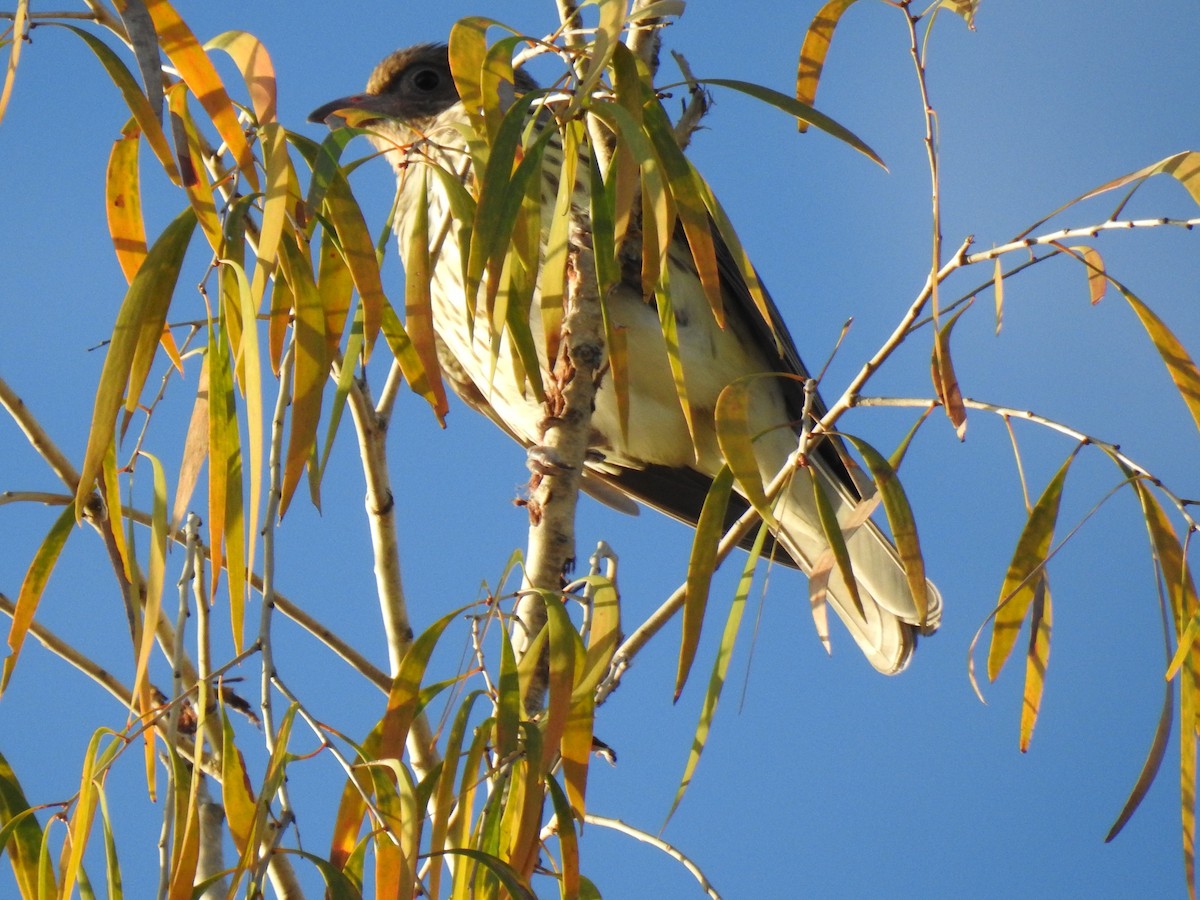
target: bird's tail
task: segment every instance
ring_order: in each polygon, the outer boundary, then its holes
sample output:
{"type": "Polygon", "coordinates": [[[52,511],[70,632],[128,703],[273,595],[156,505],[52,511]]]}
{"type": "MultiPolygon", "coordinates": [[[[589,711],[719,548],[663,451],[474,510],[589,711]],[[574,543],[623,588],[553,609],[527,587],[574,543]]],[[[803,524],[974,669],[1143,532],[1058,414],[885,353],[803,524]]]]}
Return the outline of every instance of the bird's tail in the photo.
{"type": "Polygon", "coordinates": [[[811,479],[798,471],[786,501],[777,512],[782,527],[777,540],[799,566],[810,575],[810,593],[819,634],[826,647],[830,647],[824,607],[826,599],[874,667],[884,674],[896,674],[906,666],[920,635],[935,632],[941,619],[942,599],[934,584],[926,581],[926,611],[920,614],[897,549],[872,520],[865,517],[861,503],[850,498],[844,487],[824,470],[824,466],[813,458],[812,464],[841,522],[860,603],[856,602],[825,538],[817,512],[811,479]]]}

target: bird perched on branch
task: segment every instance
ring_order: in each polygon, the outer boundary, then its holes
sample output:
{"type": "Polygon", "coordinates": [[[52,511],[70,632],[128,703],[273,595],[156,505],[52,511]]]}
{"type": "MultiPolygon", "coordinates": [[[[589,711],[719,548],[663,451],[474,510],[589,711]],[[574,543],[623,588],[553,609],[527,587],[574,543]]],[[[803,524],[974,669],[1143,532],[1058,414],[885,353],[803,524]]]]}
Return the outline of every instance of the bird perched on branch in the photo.
{"type": "MultiPolygon", "coordinates": [[[[710,227],[725,323],[721,324],[699,275],[685,229],[675,226],[666,257],[666,276],[658,282],[668,288],[692,423],[685,417],[654,292],[643,289],[640,239],[624,242],[619,283],[603,298],[607,318],[624,336],[629,410],[625,429],[613,377],[605,377],[598,389],[592,421],[591,457],[583,488],[602,497],[616,491],[694,524],[713,479],[724,465],[714,419],[719,394],[737,379],[774,372],[794,377],[753,377],[748,383],[750,429],[756,436],[754,454],[763,484],[769,483],[795,450],[805,415],[821,414],[820,400],[805,399],[806,371],[774,305],[766,298],[766,315],[760,312],[725,240],[710,227]]],[[[370,131],[370,139],[395,168],[399,186],[396,226],[402,256],[412,260],[414,233],[429,241],[430,293],[438,361],[455,392],[529,449],[537,447],[546,411],[510,343],[511,334],[491,328],[481,299],[466,297],[463,242],[471,241],[452,194],[455,183],[471,183],[471,120],[461,101],[445,45],[420,45],[392,53],[375,68],[363,93],[334,100],[310,114],[311,122],[349,121],[370,131]]],[[[915,579],[926,595],[917,600],[896,548],[863,512],[862,495],[841,441],[827,436],[814,442],[807,458],[842,525],[857,590],[852,592],[832,558],[818,513],[812,481],[799,472],[776,509],[778,545],[792,563],[808,573],[818,566],[828,573],[828,599],[872,665],[890,675],[906,666],[920,634],[932,633],[940,620],[941,599],[934,585],[915,579]]],[[[541,260],[548,256],[547,236],[562,166],[561,138],[556,134],[545,144],[541,260]]],[[[569,239],[575,250],[592,250],[586,188],[578,187],[569,239]]],[[[545,372],[547,347],[558,341],[542,335],[537,297],[526,314],[545,372]]],[[[499,109],[537,86],[519,69],[499,109]]],[[[730,502],[730,522],[748,507],[736,494],[730,502]]],[[[535,125],[557,129],[553,116],[543,111],[535,125]]],[[[587,185],[587,167],[579,166],[578,185],[587,185]]]]}

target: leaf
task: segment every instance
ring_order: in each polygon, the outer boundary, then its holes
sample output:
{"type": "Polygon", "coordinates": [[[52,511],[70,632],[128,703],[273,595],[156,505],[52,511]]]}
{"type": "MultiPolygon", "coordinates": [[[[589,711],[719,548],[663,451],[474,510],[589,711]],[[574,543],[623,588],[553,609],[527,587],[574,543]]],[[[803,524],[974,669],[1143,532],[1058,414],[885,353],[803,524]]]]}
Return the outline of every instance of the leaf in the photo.
{"type": "Polygon", "coordinates": [[[1142,182],[1156,174],[1168,174],[1174,177],[1190,194],[1194,202],[1200,205],[1200,151],[1183,151],[1144,168],[1115,179],[1091,190],[1061,206],[1032,225],[1013,239],[1020,240],[1036,230],[1048,221],[1067,209],[1076,204],[1112,190],[1118,189],[1134,182],[1142,182]]]}
{"type": "Polygon", "coordinates": [[[681,802],[690,784],[706,744],[725,681],[755,571],[769,532],[768,526],[764,523],[759,529],[745,564],[731,604],[712,669],[708,685],[680,784],[664,822],[664,829],[681,802]]]}
{"type": "Polygon", "coordinates": [[[932,379],[936,395],[943,405],[960,441],[964,440],[967,424],[966,412],[950,352],[950,334],[955,324],[971,305],[968,304],[961,309],[943,326],[936,333],[931,363],[932,379]]]}
{"type": "Polygon", "coordinates": [[[221,777],[222,801],[231,836],[239,856],[244,860],[257,850],[260,837],[256,832],[256,804],[243,757],[235,742],[232,724],[223,705],[221,711],[222,750],[221,755],[221,777]]]}
{"type": "Polygon", "coordinates": [[[1174,687],[1169,683],[1164,686],[1164,697],[1162,709],[1148,753],[1137,780],[1116,820],[1105,837],[1105,842],[1111,842],[1120,832],[1144,799],[1151,785],[1156,778],[1167,750],[1174,713],[1174,687]]]}
{"type": "Polygon", "coordinates": [[[146,0],[147,8],[153,20],[163,50],[170,59],[189,89],[202,104],[247,181],[255,191],[260,190],[254,157],[238,119],[236,111],[214,66],[188,26],[167,0],[146,0]]]}
{"type": "Polygon", "coordinates": [[[314,281],[310,263],[291,240],[283,240],[280,245],[283,251],[280,258],[284,275],[295,299],[294,341],[295,347],[295,372],[292,390],[291,426],[282,482],[279,518],[284,517],[306,464],[314,452],[324,386],[329,370],[322,301],[314,281]]]}
{"type": "MultiPolygon", "coordinates": [[[[6,758],[0,753],[0,842],[0,847],[6,852],[13,870],[14,879],[22,897],[30,898],[37,897],[39,881],[38,868],[39,849],[43,841],[42,830],[17,778],[6,758]]],[[[53,886],[53,874],[49,873],[50,881],[53,886]]]]}
{"type": "MultiPolygon", "coordinates": [[[[167,540],[167,515],[166,478],[161,462],[151,454],[140,451],[151,463],[153,474],[153,497],[151,521],[151,545],[148,571],[144,585],[145,599],[140,626],[140,640],[136,650],[135,678],[130,692],[138,713],[143,716],[149,715],[154,701],[148,677],[149,660],[155,644],[164,586],[167,540]]],[[[147,743],[148,757],[147,778],[152,799],[154,795],[155,769],[152,750],[155,738],[153,729],[145,729],[144,739],[147,743]]]]}
{"type": "Polygon", "coordinates": [[[23,580],[12,617],[8,638],[9,654],[5,659],[0,677],[0,695],[6,689],[13,672],[25,638],[31,626],[46,585],[75,522],[75,509],[69,506],[64,509],[55,522],[33,558],[23,580]]]}
{"type": "Polygon", "coordinates": [[[1108,281],[1102,256],[1095,248],[1084,245],[1069,248],[1070,253],[1080,259],[1086,267],[1090,299],[1093,306],[1098,303],[1105,297],[1108,281]]]}
{"type": "Polygon", "coordinates": [[[146,239],[142,213],[138,161],[141,133],[134,123],[128,123],[123,131],[122,136],[114,142],[106,173],[106,209],[109,229],[118,261],[128,282],[132,281],[146,255],[146,239]]]}
{"type": "Polygon", "coordinates": [[[831,550],[838,569],[849,591],[852,600],[859,613],[866,618],[853,569],[851,559],[837,514],[821,482],[821,477],[813,465],[805,466],[812,484],[816,508],[826,542],[831,550]]]}
{"type": "Polygon", "coordinates": [[[658,101],[645,104],[643,126],[653,145],[664,175],[690,250],[693,264],[717,323],[723,327],[725,322],[724,300],[702,179],[680,148],[665,112],[658,101]]]}
{"type": "Polygon", "coordinates": [[[970,30],[974,30],[974,16],[979,7],[982,0],[940,0],[939,6],[950,10],[962,17],[970,30]]]}
{"type": "Polygon", "coordinates": [[[420,688],[430,656],[442,634],[451,621],[463,613],[463,609],[456,609],[437,620],[412,643],[401,661],[389,692],[387,708],[381,721],[380,758],[402,757],[410,726],[419,708],[420,688]]]}
{"type": "Polygon", "coordinates": [[[761,85],[738,80],[719,79],[698,79],[697,83],[726,87],[746,94],[774,106],[791,115],[844,142],[873,161],[886,170],[886,165],[878,154],[845,127],[805,103],[761,85]]]}
{"type": "MultiPolygon", "coordinates": [[[[841,17],[857,0],[830,0],[817,12],[807,30],[801,47],[796,80],[795,97],[798,102],[810,106],[814,103],[820,77],[836,27],[841,17]]],[[[801,117],[798,121],[798,129],[802,134],[808,130],[809,123],[801,117]]]]}
{"type": "Polygon", "coordinates": [[[67,29],[79,36],[93,51],[120,92],[164,170],[174,184],[183,185],[175,156],[168,142],[158,115],[125,65],[109,47],[91,33],[74,26],[51,22],[46,24],[54,24],[67,29]]]}
{"type": "MultiPolygon", "coordinates": [[[[573,811],[562,788],[558,784],[557,780],[551,777],[546,782],[556,817],[558,826],[556,835],[559,842],[562,889],[562,897],[567,900],[578,897],[580,888],[579,852],[579,841],[576,831],[573,811]]],[[[582,810],[578,814],[582,822],[582,810]]]]}
{"type": "Polygon", "coordinates": [[[993,282],[995,301],[995,332],[998,336],[1002,327],[1004,304],[1003,275],[1000,256],[995,258],[993,282]]]}
{"type": "Polygon", "coordinates": [[[716,569],[718,545],[723,534],[727,509],[734,481],[733,473],[728,465],[724,465],[713,480],[705,498],[697,523],[690,554],[681,623],[681,638],[673,702],[677,702],[687,681],[699,642],[708,601],[712,577],[716,569]]]}
{"type": "Polygon", "coordinates": [[[434,398],[434,409],[440,423],[448,410],[448,406],[437,355],[437,341],[434,331],[431,289],[432,261],[430,257],[428,201],[428,180],[422,177],[420,194],[413,216],[407,254],[404,262],[405,276],[405,310],[408,336],[420,360],[434,398]]]}
{"type": "Polygon", "coordinates": [[[163,102],[162,67],[157,34],[143,0],[126,0],[115,4],[135,54],[148,102],[161,123],[163,102]]]}
{"type": "Polygon", "coordinates": [[[568,721],[577,666],[585,658],[585,650],[559,597],[543,594],[546,608],[549,652],[548,695],[541,772],[548,772],[552,769],[568,721]]]}
{"type": "Polygon", "coordinates": [[[753,447],[753,435],[749,424],[750,402],[750,390],[756,376],[749,376],[738,379],[723,389],[718,398],[714,414],[718,443],[726,463],[731,470],[741,491],[762,519],[772,527],[776,527],[775,518],[767,498],[753,447]]]}
{"type": "Polygon", "coordinates": [[[923,623],[927,619],[928,609],[927,584],[923,559],[912,509],[894,468],[872,447],[860,438],[846,434],[842,436],[861,453],[880,494],[889,526],[905,572],[918,616],[923,623]]]}
{"type": "MultiPolygon", "coordinates": [[[[146,347],[157,346],[185,253],[195,225],[195,216],[190,208],[183,211],[163,232],[152,247],[127,292],[118,314],[98,385],[92,420],[75,502],[77,518],[81,518],[108,446],[113,443],[116,416],[140,348],[143,358],[152,354],[146,347]]],[[[136,393],[131,385],[131,407],[137,403],[136,393]]],[[[149,364],[146,360],[143,371],[148,371],[149,364]]]]}
{"type": "Polygon", "coordinates": [[[1154,344],[1195,423],[1200,429],[1200,371],[1182,344],[1164,322],[1136,296],[1122,285],[1113,281],[1135,312],[1154,344]]]}
{"type": "Polygon", "coordinates": [[[988,660],[988,677],[995,681],[1013,648],[1026,613],[1035,599],[1053,539],[1063,487],[1070,467],[1083,444],[1075,447],[1046,487],[1032,509],[1020,536],[1000,590],[988,660]]]}
{"type": "Polygon", "coordinates": [[[1052,627],[1052,603],[1047,580],[1043,571],[1038,577],[1031,609],[1029,646],[1026,657],[1026,669],[1020,726],[1019,749],[1023,752],[1027,752],[1037,720],[1043,694],[1050,650],[1052,627]]]}
{"type": "Polygon", "coordinates": [[[277,92],[275,71],[267,49],[257,37],[244,31],[232,30],[218,35],[207,42],[204,46],[206,50],[219,49],[228,53],[242,74],[248,90],[257,123],[261,126],[276,124],[276,112],[277,92]]]}

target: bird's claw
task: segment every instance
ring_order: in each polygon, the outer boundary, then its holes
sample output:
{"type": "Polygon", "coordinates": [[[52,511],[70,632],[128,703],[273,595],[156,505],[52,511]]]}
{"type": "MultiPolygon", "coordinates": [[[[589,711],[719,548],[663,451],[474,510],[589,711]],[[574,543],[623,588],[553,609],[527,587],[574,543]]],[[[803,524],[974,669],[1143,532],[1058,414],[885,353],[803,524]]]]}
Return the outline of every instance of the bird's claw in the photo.
{"type": "Polygon", "coordinates": [[[557,451],[550,447],[539,445],[535,445],[527,450],[526,466],[535,474],[545,476],[563,475],[570,471],[574,468],[562,460],[557,451]]]}

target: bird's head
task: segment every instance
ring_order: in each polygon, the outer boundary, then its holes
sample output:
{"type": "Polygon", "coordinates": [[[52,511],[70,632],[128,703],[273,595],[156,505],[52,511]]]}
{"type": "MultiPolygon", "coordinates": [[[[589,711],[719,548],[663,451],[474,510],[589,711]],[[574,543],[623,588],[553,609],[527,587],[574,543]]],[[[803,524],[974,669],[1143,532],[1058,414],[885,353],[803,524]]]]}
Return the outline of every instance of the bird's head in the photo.
{"type": "Polygon", "coordinates": [[[333,125],[345,123],[385,134],[398,144],[410,142],[433,127],[438,117],[460,100],[450,69],[447,46],[439,44],[423,44],[393,52],[377,65],[369,78],[365,92],[340,98],[324,104],[308,116],[310,122],[323,122],[333,125]]]}

